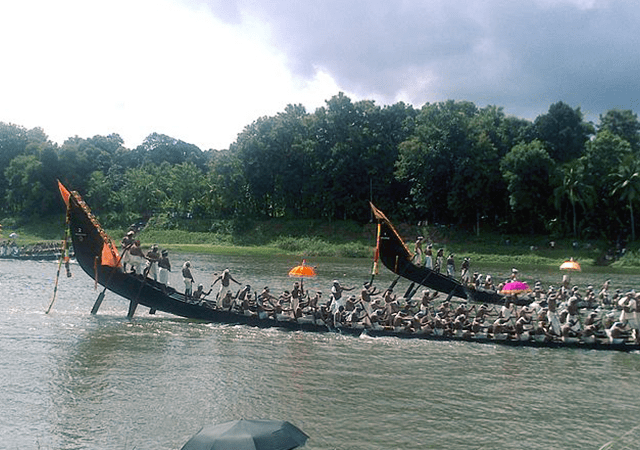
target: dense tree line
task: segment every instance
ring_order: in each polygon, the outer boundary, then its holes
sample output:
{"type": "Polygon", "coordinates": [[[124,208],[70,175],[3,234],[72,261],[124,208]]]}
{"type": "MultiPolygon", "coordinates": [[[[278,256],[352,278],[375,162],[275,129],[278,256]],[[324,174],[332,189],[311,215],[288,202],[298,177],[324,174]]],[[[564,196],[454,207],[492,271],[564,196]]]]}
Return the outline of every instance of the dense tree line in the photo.
{"type": "Polygon", "coordinates": [[[428,104],[419,109],[402,103],[381,107],[369,100],[354,102],[341,93],[326,101],[326,105],[309,114],[302,105],[290,105],[274,116],[259,118],[244,129],[228,149],[203,151],[196,146],[162,134],[152,133],[136,149],[126,149],[119,135],[68,138],[61,146],[51,142],[41,128],[29,130],[17,125],[0,123],[0,198],[4,199],[0,217],[26,218],[60,213],[56,178],[83,194],[104,223],[110,226],[124,225],[140,218],[157,217],[163,225],[208,229],[227,218],[238,223],[248,220],[272,217],[369,221],[368,199],[397,220],[450,224],[478,231],[483,227],[513,231],[601,238],[635,240],[635,216],[640,198],[640,122],[633,111],[613,109],[600,116],[598,125],[586,122],[580,109],[558,101],[545,113],[530,121],[506,115],[499,106],[479,107],[469,101],[450,101],[428,104]]]}

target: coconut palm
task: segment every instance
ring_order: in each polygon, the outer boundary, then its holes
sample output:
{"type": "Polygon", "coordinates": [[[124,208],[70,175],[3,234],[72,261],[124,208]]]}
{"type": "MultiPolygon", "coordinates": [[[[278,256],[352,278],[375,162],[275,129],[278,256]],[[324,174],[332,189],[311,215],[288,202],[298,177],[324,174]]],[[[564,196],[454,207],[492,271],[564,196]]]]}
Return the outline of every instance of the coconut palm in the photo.
{"type": "Polygon", "coordinates": [[[554,190],[556,207],[560,208],[563,199],[567,198],[572,208],[572,215],[573,235],[577,238],[577,216],[576,205],[580,204],[585,211],[591,208],[595,199],[595,192],[594,188],[585,182],[584,171],[584,166],[579,159],[566,165],[563,170],[562,184],[554,190]]]}
{"type": "Polygon", "coordinates": [[[635,157],[631,156],[622,161],[616,172],[612,173],[611,176],[613,183],[613,187],[611,195],[618,196],[621,201],[626,202],[630,213],[630,220],[632,237],[632,241],[635,241],[635,225],[633,204],[640,198],[640,162],[635,157]]]}

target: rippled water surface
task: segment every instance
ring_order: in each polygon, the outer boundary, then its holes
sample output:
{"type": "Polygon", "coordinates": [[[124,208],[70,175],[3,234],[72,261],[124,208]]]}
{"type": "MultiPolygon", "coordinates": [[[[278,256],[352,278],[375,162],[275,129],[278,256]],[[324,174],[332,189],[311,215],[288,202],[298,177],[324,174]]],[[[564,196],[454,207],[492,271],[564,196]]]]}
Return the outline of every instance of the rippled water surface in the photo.
{"type": "MultiPolygon", "coordinates": [[[[162,314],[150,317],[142,306],[133,320],[126,319],[127,302],[109,292],[97,316],[89,313],[97,295],[91,278],[72,265],[73,278],[60,277],[58,297],[50,315],[44,313],[52,297],[57,262],[19,262],[0,260],[0,449],[178,449],[205,424],[243,418],[274,418],[290,420],[310,436],[307,449],[563,449],[636,448],[640,438],[640,354],[596,351],[514,348],[472,343],[451,343],[291,332],[191,322],[162,314]]],[[[207,257],[192,257],[197,282],[210,283],[212,273],[228,266],[237,280],[260,288],[267,284],[277,291],[292,286],[286,275],[288,269],[300,262],[289,258],[207,257]]],[[[318,265],[319,277],[305,282],[308,287],[328,292],[331,280],[338,277],[346,286],[359,285],[368,278],[370,260],[323,260],[309,262],[318,265]]],[[[610,277],[615,287],[640,287],[640,276],[583,273],[573,276],[576,284],[600,283],[610,277]]],[[[551,284],[559,282],[559,273],[524,271],[522,275],[551,284]]],[[[394,277],[386,273],[377,278],[380,287],[386,287],[394,277]]],[[[174,255],[173,266],[179,266],[186,256],[174,255]]],[[[173,284],[180,287],[176,272],[173,284]]],[[[407,288],[400,282],[398,292],[407,288]]]]}

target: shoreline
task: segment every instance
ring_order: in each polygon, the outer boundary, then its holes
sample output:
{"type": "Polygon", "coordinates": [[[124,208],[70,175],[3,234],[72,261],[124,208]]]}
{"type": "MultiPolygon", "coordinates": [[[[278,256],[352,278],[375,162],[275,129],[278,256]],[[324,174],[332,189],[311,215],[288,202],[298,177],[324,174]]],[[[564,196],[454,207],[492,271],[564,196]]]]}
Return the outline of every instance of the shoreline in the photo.
{"type": "MultiPolygon", "coordinates": [[[[260,233],[247,232],[239,235],[218,233],[192,232],[180,230],[160,230],[148,227],[138,234],[144,248],[154,243],[169,250],[186,253],[226,255],[281,256],[295,256],[301,258],[373,258],[375,250],[375,233],[367,226],[362,226],[362,233],[341,233],[341,224],[333,224],[332,232],[327,235],[321,233],[310,235],[283,235],[274,230],[260,233]]],[[[442,237],[433,243],[434,247],[444,248],[446,252],[455,253],[457,262],[468,256],[472,263],[502,266],[530,266],[556,268],[565,261],[572,257],[582,265],[583,272],[640,274],[640,253],[631,246],[623,257],[607,265],[597,264],[603,253],[603,243],[584,243],[578,248],[573,247],[569,238],[558,241],[555,249],[543,244],[548,236],[511,236],[506,242],[503,235],[486,233],[480,237],[452,232],[450,236],[442,237]]],[[[19,246],[40,243],[60,242],[61,239],[50,239],[51,235],[39,229],[15,229],[19,236],[15,241],[19,246]]],[[[413,245],[409,236],[418,235],[419,229],[400,224],[407,247],[412,250],[413,245]]],[[[118,244],[125,231],[121,229],[110,229],[106,232],[118,244]]],[[[0,240],[8,240],[9,230],[5,230],[0,240]]],[[[63,235],[63,225],[59,234],[63,235]]]]}

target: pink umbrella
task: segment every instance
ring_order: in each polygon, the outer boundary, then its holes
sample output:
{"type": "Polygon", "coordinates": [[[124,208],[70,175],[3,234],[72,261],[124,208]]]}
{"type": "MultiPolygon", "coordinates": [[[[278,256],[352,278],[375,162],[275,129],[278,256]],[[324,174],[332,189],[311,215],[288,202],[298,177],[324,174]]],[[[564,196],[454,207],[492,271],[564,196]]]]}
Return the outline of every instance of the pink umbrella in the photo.
{"type": "Polygon", "coordinates": [[[500,292],[502,294],[511,295],[515,295],[530,292],[532,291],[528,284],[524,282],[520,281],[512,281],[505,284],[500,292]]]}

